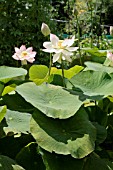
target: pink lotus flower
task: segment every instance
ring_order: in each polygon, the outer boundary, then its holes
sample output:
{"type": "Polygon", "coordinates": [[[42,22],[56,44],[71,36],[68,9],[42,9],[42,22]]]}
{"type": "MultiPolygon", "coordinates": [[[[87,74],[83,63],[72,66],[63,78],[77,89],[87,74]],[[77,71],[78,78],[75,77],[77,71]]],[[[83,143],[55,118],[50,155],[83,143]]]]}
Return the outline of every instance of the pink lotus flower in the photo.
{"type": "Polygon", "coordinates": [[[111,66],[113,66],[113,56],[112,52],[108,51],[107,52],[107,57],[111,62],[108,64],[111,66]]]}
{"type": "Polygon", "coordinates": [[[107,58],[111,60],[112,62],[113,60],[113,56],[112,52],[108,51],[107,52],[107,58]]]}
{"type": "Polygon", "coordinates": [[[20,48],[20,49],[16,47],[15,48],[15,52],[13,56],[12,57],[16,60],[21,60],[22,63],[27,64],[27,61],[31,63],[33,63],[35,61],[35,57],[36,53],[35,50],[34,52],[32,47],[30,47],[26,49],[26,46],[24,45],[23,44],[20,48]]]}
{"type": "Polygon", "coordinates": [[[46,49],[43,49],[42,51],[50,53],[56,53],[54,54],[53,55],[53,63],[57,61],[58,61],[60,64],[62,60],[66,60],[70,62],[71,62],[71,58],[70,57],[74,54],[72,53],[78,49],[78,47],[70,47],[73,45],[74,41],[74,37],[75,38],[73,35],[72,39],[59,40],[59,39],[56,35],[52,34],[50,34],[50,42],[44,42],[43,45],[46,49]]]}

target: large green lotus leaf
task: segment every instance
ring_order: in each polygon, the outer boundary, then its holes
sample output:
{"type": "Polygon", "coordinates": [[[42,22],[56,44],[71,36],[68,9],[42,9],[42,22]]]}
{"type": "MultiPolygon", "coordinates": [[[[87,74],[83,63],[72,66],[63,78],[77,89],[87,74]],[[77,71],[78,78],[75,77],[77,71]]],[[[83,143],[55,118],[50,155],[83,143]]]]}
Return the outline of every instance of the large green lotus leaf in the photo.
{"type": "MultiPolygon", "coordinates": [[[[16,156],[21,150],[23,148],[30,143],[32,142],[30,141],[34,141],[34,140],[30,133],[26,135],[27,134],[22,134],[19,136],[18,134],[18,137],[16,133],[15,135],[12,133],[8,133],[6,137],[6,135],[0,139],[0,152],[2,155],[6,155],[11,158],[15,158],[16,156]]],[[[22,166],[23,168],[23,165],[18,162],[18,164],[22,166]]],[[[1,130],[0,132],[1,134],[1,130]]]]}
{"type": "MultiPolygon", "coordinates": [[[[38,85],[42,84],[44,82],[48,82],[48,72],[49,70],[47,66],[43,65],[34,65],[32,66],[31,66],[29,70],[29,74],[30,80],[31,80],[37,84],[38,85]]],[[[65,78],[68,78],[69,79],[82,70],[84,68],[81,66],[77,65],[67,70],[64,69],[64,74],[65,78]]],[[[60,69],[54,68],[56,67],[51,67],[51,71],[50,74],[52,75],[56,74],[54,75],[58,74],[56,75],[62,75],[62,70],[60,69]]],[[[49,80],[50,82],[50,79],[49,80]]]]}
{"type": "Polygon", "coordinates": [[[25,169],[18,165],[17,164],[15,161],[8,157],[3,155],[0,155],[0,170],[25,170],[25,169]]]}
{"type": "Polygon", "coordinates": [[[24,113],[22,112],[28,113],[32,113],[34,109],[34,107],[30,104],[23,99],[25,98],[22,98],[19,94],[15,93],[14,94],[10,93],[11,94],[7,94],[2,97],[3,101],[2,99],[2,105],[7,105],[7,108],[10,110],[18,111],[24,113]]]}
{"type": "Polygon", "coordinates": [[[83,51],[84,49],[84,51],[89,53],[90,54],[94,56],[101,57],[106,56],[106,50],[98,50],[98,48],[82,48],[83,51]]]}
{"type": "Polygon", "coordinates": [[[0,83],[0,97],[4,89],[4,85],[0,83]]]}
{"type": "Polygon", "coordinates": [[[108,67],[104,65],[99,63],[89,62],[85,62],[86,67],[87,66],[84,70],[84,71],[89,70],[99,71],[109,73],[107,74],[113,73],[113,67],[108,67]]]}
{"type": "Polygon", "coordinates": [[[103,64],[106,58],[106,54],[107,50],[98,50],[98,48],[83,48],[81,49],[87,53],[86,56],[84,56],[85,61],[88,61],[89,60],[94,62],[101,63],[103,64]],[[90,55],[87,55],[88,54],[90,55]]]}
{"type": "MultiPolygon", "coordinates": [[[[51,75],[48,80],[50,80],[48,82],[53,85],[59,86],[63,87],[64,85],[63,79],[61,75],[57,74],[53,74],[55,75],[51,75]]],[[[65,80],[65,79],[64,78],[64,80],[65,80]]]]}
{"type": "Polygon", "coordinates": [[[37,110],[33,113],[31,121],[30,126],[31,133],[37,142],[39,146],[48,151],[52,153],[53,152],[57,153],[58,154],[68,155],[70,154],[75,158],[82,158],[89,154],[93,151],[95,147],[96,133],[96,129],[88,119],[88,115],[87,114],[83,108],[81,108],[73,117],[66,119],[63,120],[50,118],[46,116],[41,112],[38,110],[37,110]]]}
{"type": "Polygon", "coordinates": [[[14,91],[16,87],[16,85],[14,84],[12,84],[8,86],[5,86],[4,91],[3,89],[2,96],[3,96],[14,91]]]}
{"type": "Polygon", "coordinates": [[[98,106],[97,105],[85,107],[86,112],[88,113],[89,119],[91,122],[96,122],[101,125],[105,127],[107,126],[108,115],[108,111],[105,110],[105,108],[108,109],[106,107],[109,103],[109,101],[104,101],[106,100],[102,101],[104,100],[100,101],[101,102],[103,102],[101,104],[104,105],[104,107],[100,108],[101,106],[99,105],[100,103],[98,101],[98,106]]]}
{"type": "Polygon", "coordinates": [[[5,106],[0,106],[0,123],[2,121],[6,113],[7,109],[7,107],[5,106]]]}
{"type": "MultiPolygon", "coordinates": [[[[0,123],[0,138],[3,138],[5,135],[6,137],[6,135],[3,129],[5,125],[6,126],[7,126],[5,122],[3,121],[1,122],[0,123]]],[[[0,147],[1,149],[1,144],[0,147]]]]}
{"type": "Polygon", "coordinates": [[[41,149],[41,151],[44,163],[46,167],[46,170],[83,170],[84,160],[85,159],[76,159],[70,156],[71,155],[66,155],[66,156],[53,153],[50,153],[46,151],[41,149]]]}
{"type": "Polygon", "coordinates": [[[108,58],[106,58],[103,64],[103,65],[108,66],[112,65],[112,61],[108,58]]]}
{"type": "Polygon", "coordinates": [[[25,83],[17,87],[16,91],[28,102],[32,104],[33,106],[37,108],[45,114],[50,117],[64,119],[73,116],[78,110],[81,106],[82,105],[82,101],[79,100],[79,96],[77,95],[69,94],[71,93],[59,86],[52,85],[48,84],[43,84],[39,86],[38,87],[35,83],[31,83],[31,82],[29,83],[25,83]]]}
{"type": "Polygon", "coordinates": [[[17,154],[16,159],[17,163],[22,166],[27,170],[45,170],[45,167],[42,159],[41,156],[37,151],[37,144],[36,142],[32,142],[30,143],[21,149],[19,153],[17,154]]]}
{"type": "Polygon", "coordinates": [[[96,128],[97,133],[96,140],[96,144],[100,144],[101,143],[105,140],[107,136],[107,132],[106,128],[100,125],[96,122],[93,122],[93,124],[96,128]]]}
{"type": "Polygon", "coordinates": [[[81,95],[82,94],[87,96],[85,97],[88,98],[96,100],[100,100],[109,95],[113,95],[113,78],[111,78],[108,74],[104,72],[94,71],[85,71],[80,73],[79,73],[73,77],[70,81],[67,86],[69,88],[73,88],[74,91],[79,91],[81,95]]]}
{"type": "Polygon", "coordinates": [[[30,124],[31,114],[25,113],[23,113],[16,111],[7,110],[7,112],[5,116],[8,127],[6,127],[4,128],[6,133],[11,132],[11,131],[15,133],[19,133],[21,132],[27,134],[30,130],[30,124]]]}
{"type": "MultiPolygon", "coordinates": [[[[70,79],[71,78],[82,70],[83,70],[84,67],[77,65],[76,66],[69,68],[71,69],[65,70],[64,68],[64,77],[70,79]]],[[[60,69],[58,69],[54,71],[54,74],[57,74],[62,75],[62,70],[60,69]]]]}
{"type": "Polygon", "coordinates": [[[109,101],[113,103],[113,96],[108,96],[108,99],[111,100],[109,101]]]}
{"type": "Polygon", "coordinates": [[[89,158],[88,158],[86,162],[83,170],[113,170],[113,163],[109,161],[107,161],[103,159],[102,159],[97,155],[94,153],[92,154],[91,154],[89,158]]]}
{"type": "Polygon", "coordinates": [[[38,85],[42,84],[43,82],[47,81],[48,75],[48,67],[44,65],[35,65],[31,66],[29,70],[29,74],[30,80],[31,80],[37,84],[38,85]]]}
{"type": "Polygon", "coordinates": [[[13,78],[22,76],[27,74],[27,71],[25,69],[21,68],[10,67],[4,66],[0,66],[0,81],[4,82],[5,83],[6,83],[12,79],[13,78]]]}

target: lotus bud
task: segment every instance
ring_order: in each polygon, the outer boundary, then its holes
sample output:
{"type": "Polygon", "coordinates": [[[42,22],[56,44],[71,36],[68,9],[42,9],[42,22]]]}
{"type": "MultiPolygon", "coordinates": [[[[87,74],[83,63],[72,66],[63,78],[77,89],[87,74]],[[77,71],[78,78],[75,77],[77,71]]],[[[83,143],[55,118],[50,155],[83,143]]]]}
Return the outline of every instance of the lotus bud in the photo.
{"type": "Polygon", "coordinates": [[[42,22],[41,31],[44,36],[48,36],[50,34],[50,30],[47,24],[43,23],[42,22]]]}
{"type": "Polygon", "coordinates": [[[110,26],[110,35],[113,36],[113,26],[110,26]]]}

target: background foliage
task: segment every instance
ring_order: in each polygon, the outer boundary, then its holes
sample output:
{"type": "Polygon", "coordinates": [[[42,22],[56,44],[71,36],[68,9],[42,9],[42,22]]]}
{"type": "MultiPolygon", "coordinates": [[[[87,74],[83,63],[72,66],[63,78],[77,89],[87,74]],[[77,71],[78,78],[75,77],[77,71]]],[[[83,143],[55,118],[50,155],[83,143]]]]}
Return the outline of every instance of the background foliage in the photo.
{"type": "MultiPolygon", "coordinates": [[[[37,56],[36,58],[38,63],[43,64],[47,64],[48,66],[48,58],[50,57],[44,57],[43,53],[39,49],[42,48],[42,43],[43,45],[42,39],[44,40],[45,39],[41,33],[40,29],[42,22],[44,22],[50,26],[51,30],[51,31],[59,35],[63,34],[61,33],[76,34],[77,32],[76,23],[76,19],[74,15],[73,14],[73,8],[77,3],[81,5],[82,7],[82,13],[81,11],[80,13],[81,9],[79,9],[79,19],[81,27],[82,33],[87,32],[87,34],[90,30],[90,22],[91,20],[90,15],[88,11],[84,13],[83,10],[85,8],[86,4],[85,0],[82,1],[78,0],[64,0],[60,1],[60,0],[55,1],[45,0],[47,1],[41,0],[26,0],[13,0],[15,1],[10,0],[6,1],[7,0],[1,0],[0,3],[0,33],[1,37],[0,42],[0,65],[4,65],[13,66],[18,63],[15,62],[11,57],[14,52],[14,46],[18,46],[18,47],[23,44],[27,45],[28,46],[32,46],[35,48],[33,49],[37,51],[37,56]],[[67,21],[66,22],[62,22],[57,20],[67,21]]],[[[112,0],[100,0],[98,2],[94,0],[94,3],[97,3],[97,8],[95,5],[94,14],[96,11],[96,14],[93,19],[93,23],[95,27],[95,31],[99,30],[98,27],[100,27],[98,24],[105,24],[112,25],[113,21],[112,10],[113,3],[112,5],[112,0]],[[101,17],[101,23],[100,22],[100,15],[101,17]]]]}
{"type": "MultiPolygon", "coordinates": [[[[52,7],[50,4],[50,0],[43,1],[43,0],[16,0],[12,1],[12,0],[5,1],[7,0],[1,0],[0,5],[0,19],[1,17],[0,24],[0,31],[1,37],[0,44],[1,48],[0,50],[1,56],[0,65],[15,65],[15,63],[13,59],[11,59],[11,57],[14,52],[14,46],[20,47],[22,43],[28,46],[33,46],[34,48],[37,52],[37,56],[38,62],[43,63],[45,62],[45,59],[43,58],[43,54],[41,54],[40,49],[42,46],[42,37],[44,40],[44,38],[40,30],[42,22],[43,22],[47,23],[50,27],[52,32],[55,28],[55,22],[51,21],[52,15],[52,7]]],[[[47,58],[46,61],[47,63],[47,58]]]]}

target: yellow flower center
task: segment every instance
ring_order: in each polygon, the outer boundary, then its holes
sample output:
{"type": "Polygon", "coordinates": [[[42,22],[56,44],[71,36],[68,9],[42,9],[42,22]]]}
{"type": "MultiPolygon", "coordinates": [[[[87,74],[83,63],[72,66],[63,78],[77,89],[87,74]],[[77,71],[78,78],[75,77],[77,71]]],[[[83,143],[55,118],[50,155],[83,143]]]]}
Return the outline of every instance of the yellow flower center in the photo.
{"type": "Polygon", "coordinates": [[[29,54],[25,51],[24,51],[21,53],[21,57],[25,57],[29,54]]]}
{"type": "Polygon", "coordinates": [[[59,40],[58,44],[58,48],[63,49],[66,47],[62,46],[63,40],[59,40]]]}

